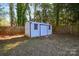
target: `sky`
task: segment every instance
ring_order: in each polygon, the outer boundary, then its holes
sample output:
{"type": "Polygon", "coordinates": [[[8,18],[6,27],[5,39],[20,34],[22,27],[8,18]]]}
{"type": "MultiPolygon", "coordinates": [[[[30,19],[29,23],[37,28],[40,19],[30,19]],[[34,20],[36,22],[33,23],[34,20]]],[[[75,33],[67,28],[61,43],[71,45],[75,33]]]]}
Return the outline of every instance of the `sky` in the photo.
{"type": "MultiPolygon", "coordinates": [[[[9,4],[7,3],[0,3],[0,8],[4,7],[4,11],[8,13],[5,15],[6,20],[10,21],[9,12],[9,4]]],[[[34,15],[34,7],[32,6],[30,6],[31,12],[31,16],[33,19],[34,15]]],[[[28,20],[29,20],[29,17],[30,16],[26,15],[28,20]]],[[[14,9],[15,14],[16,16],[16,9],[14,9]]]]}
{"type": "Polygon", "coordinates": [[[5,16],[6,20],[10,21],[9,20],[9,7],[7,3],[0,3],[0,8],[5,8],[3,9],[5,13],[6,11],[7,13],[5,16]]]}

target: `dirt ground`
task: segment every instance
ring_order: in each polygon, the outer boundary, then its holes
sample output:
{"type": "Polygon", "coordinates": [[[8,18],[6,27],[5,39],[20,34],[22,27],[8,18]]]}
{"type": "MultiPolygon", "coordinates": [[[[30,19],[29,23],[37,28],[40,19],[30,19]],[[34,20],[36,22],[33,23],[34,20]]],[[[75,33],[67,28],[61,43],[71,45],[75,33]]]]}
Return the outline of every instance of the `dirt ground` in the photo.
{"type": "Polygon", "coordinates": [[[79,37],[77,36],[70,35],[66,34],[68,35],[64,34],[52,34],[54,35],[44,37],[36,38],[32,38],[30,39],[25,37],[17,38],[9,40],[5,41],[7,40],[3,41],[0,40],[0,55],[15,56],[79,56],[79,37]],[[9,43],[6,43],[7,42],[9,43]],[[3,44],[4,43],[6,44],[3,44]]]}

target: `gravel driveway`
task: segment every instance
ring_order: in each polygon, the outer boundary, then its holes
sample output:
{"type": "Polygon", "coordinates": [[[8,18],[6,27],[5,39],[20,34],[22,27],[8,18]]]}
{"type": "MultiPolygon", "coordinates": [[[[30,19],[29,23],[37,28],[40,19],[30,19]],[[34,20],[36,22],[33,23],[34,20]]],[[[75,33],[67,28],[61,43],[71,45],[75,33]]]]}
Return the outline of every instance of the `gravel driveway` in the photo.
{"type": "Polygon", "coordinates": [[[73,56],[77,55],[76,56],[78,55],[79,57],[79,37],[78,36],[66,35],[56,35],[52,34],[54,35],[48,37],[34,38],[23,41],[21,44],[10,50],[10,53],[6,55],[15,56],[70,56],[75,55],[73,56]]]}

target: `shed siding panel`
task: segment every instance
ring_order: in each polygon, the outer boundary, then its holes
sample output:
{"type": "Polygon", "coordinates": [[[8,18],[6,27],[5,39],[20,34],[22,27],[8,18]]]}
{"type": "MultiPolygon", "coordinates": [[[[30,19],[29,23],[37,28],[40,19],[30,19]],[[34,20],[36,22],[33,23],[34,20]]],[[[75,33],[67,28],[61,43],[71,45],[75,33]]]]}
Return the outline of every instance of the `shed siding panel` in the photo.
{"type": "Polygon", "coordinates": [[[50,31],[48,28],[48,35],[51,35],[52,33],[52,26],[50,24],[50,31]]]}
{"type": "Polygon", "coordinates": [[[41,27],[41,36],[49,35],[48,34],[48,26],[44,25],[40,25],[41,27]]]}
{"type": "Polygon", "coordinates": [[[25,27],[25,35],[30,37],[30,23],[28,22],[26,22],[25,27]]]}
{"type": "Polygon", "coordinates": [[[31,37],[39,37],[40,36],[40,32],[39,34],[40,31],[39,28],[39,24],[37,23],[31,23],[31,37]],[[37,29],[34,29],[34,24],[38,24],[38,25],[37,29]]]}

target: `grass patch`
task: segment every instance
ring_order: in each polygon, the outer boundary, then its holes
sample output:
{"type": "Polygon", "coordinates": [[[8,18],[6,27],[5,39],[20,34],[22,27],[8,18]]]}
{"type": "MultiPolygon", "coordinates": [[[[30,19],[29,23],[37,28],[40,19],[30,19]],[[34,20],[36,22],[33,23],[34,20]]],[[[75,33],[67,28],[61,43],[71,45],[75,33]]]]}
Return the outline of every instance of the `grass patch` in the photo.
{"type": "Polygon", "coordinates": [[[0,50],[1,54],[5,54],[9,53],[10,50],[13,49],[21,43],[22,42],[17,42],[15,43],[6,43],[0,44],[0,48],[2,48],[0,50]]]}
{"type": "Polygon", "coordinates": [[[0,40],[0,55],[6,55],[10,53],[10,50],[14,49],[19,45],[25,41],[25,38],[23,37],[19,37],[21,38],[14,38],[10,39],[0,40]]]}

